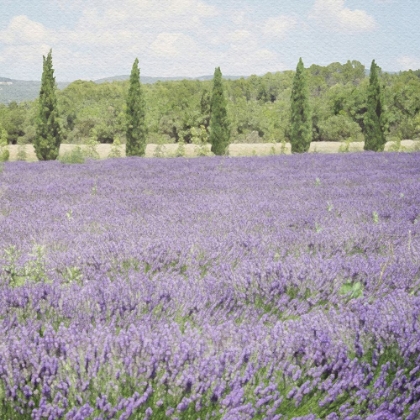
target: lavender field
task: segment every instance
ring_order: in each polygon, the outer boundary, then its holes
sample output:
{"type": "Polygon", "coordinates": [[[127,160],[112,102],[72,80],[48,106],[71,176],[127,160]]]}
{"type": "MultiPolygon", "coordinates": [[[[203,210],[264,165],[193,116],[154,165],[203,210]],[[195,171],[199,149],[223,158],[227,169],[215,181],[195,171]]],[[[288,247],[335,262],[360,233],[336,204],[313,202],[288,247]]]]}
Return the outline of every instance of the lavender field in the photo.
{"type": "Polygon", "coordinates": [[[70,165],[54,162],[6,162],[0,177],[0,419],[131,419],[324,419],[417,420],[420,413],[420,153],[365,153],[326,155],[313,154],[239,158],[152,159],[138,158],[113,159],[70,165]]]}

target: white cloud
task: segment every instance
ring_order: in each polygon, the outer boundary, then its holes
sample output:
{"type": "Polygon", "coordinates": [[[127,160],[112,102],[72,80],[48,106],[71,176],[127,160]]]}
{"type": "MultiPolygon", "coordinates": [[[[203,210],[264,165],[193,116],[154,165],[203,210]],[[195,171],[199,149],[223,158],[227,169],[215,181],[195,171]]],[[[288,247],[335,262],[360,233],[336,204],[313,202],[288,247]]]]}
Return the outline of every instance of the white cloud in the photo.
{"type": "Polygon", "coordinates": [[[251,37],[251,33],[249,31],[245,30],[236,30],[234,31],[229,33],[229,39],[233,42],[244,42],[248,41],[251,37]]]}
{"type": "Polygon", "coordinates": [[[165,32],[159,34],[155,40],[150,46],[152,53],[158,56],[167,57],[178,57],[182,55],[194,52],[197,48],[197,44],[195,42],[192,38],[181,33],[169,33],[165,32]]]}
{"type": "Polygon", "coordinates": [[[420,57],[406,56],[402,56],[397,59],[397,61],[401,70],[416,70],[420,69],[420,57]]]}
{"type": "Polygon", "coordinates": [[[117,3],[113,0],[64,0],[50,0],[78,18],[71,26],[57,28],[47,27],[24,16],[15,16],[0,34],[0,60],[3,69],[14,69],[14,73],[2,75],[23,79],[39,79],[42,71],[42,57],[52,48],[55,73],[58,81],[90,78],[94,80],[106,76],[128,74],[135,58],[139,58],[142,75],[158,76],[197,76],[213,73],[214,68],[220,66],[224,74],[261,74],[284,69],[281,56],[267,48],[266,43],[272,37],[281,37],[296,24],[294,19],[281,16],[264,21],[256,19],[252,9],[243,7],[239,10],[232,8],[225,9],[223,14],[207,0],[121,0],[117,3]],[[217,16],[221,17],[216,23],[212,18],[217,16]]]}
{"type": "Polygon", "coordinates": [[[265,48],[254,48],[246,51],[242,49],[237,48],[231,50],[223,55],[221,62],[223,63],[222,70],[223,74],[245,75],[256,74],[264,74],[270,71],[278,71],[285,70],[286,68],[278,54],[265,48]]]}
{"type": "Polygon", "coordinates": [[[203,27],[202,19],[216,15],[218,11],[212,6],[208,6],[200,0],[162,0],[158,3],[150,0],[120,0],[117,4],[113,1],[105,0],[99,2],[90,0],[82,10],[82,15],[72,33],[68,34],[70,40],[76,43],[95,44],[105,46],[111,46],[119,44],[120,48],[129,47],[134,41],[141,50],[145,49],[156,37],[161,32],[175,32],[196,31],[203,27]]]}
{"type": "Polygon", "coordinates": [[[24,15],[20,15],[13,18],[6,29],[0,32],[0,41],[5,44],[11,45],[12,44],[36,44],[45,41],[48,37],[48,31],[42,24],[33,21],[24,15]]]}
{"type": "Polygon", "coordinates": [[[232,22],[236,25],[241,25],[245,23],[246,21],[246,13],[243,11],[241,11],[241,12],[233,14],[233,15],[231,18],[232,22]]]}
{"type": "Polygon", "coordinates": [[[345,0],[316,0],[313,8],[310,13],[309,18],[314,19],[321,25],[333,31],[354,32],[361,32],[370,31],[376,28],[377,25],[375,19],[363,10],[356,9],[352,10],[346,7],[345,6],[345,0]]]}
{"type": "Polygon", "coordinates": [[[265,23],[263,30],[264,35],[271,37],[277,37],[281,38],[285,37],[287,33],[296,26],[297,22],[295,18],[290,16],[280,15],[281,16],[273,17],[269,18],[265,23]]]}
{"type": "Polygon", "coordinates": [[[120,0],[116,2],[113,0],[90,0],[78,2],[65,0],[61,2],[63,8],[77,9],[83,13],[83,17],[80,22],[81,25],[92,24],[96,27],[104,27],[110,24],[114,25],[137,21],[158,23],[163,22],[168,25],[176,24],[180,22],[184,25],[195,25],[201,19],[216,16],[219,12],[217,8],[209,5],[201,0],[160,0],[157,2],[154,0],[120,0]]]}
{"type": "MultiPolygon", "coordinates": [[[[0,60],[1,61],[5,62],[13,60],[17,62],[30,64],[35,62],[35,59],[39,65],[40,57],[47,55],[51,47],[47,44],[35,45],[8,46],[2,50],[2,54],[0,60]]],[[[42,58],[41,60],[41,68],[42,66],[42,58]]]]}
{"type": "Polygon", "coordinates": [[[11,19],[8,25],[4,30],[0,31],[0,45],[4,46],[0,50],[0,61],[2,64],[2,68],[9,69],[11,68],[15,70],[10,76],[14,78],[29,79],[34,79],[33,73],[42,73],[42,56],[46,56],[51,48],[51,42],[55,35],[43,25],[30,19],[24,15],[19,15],[11,19]],[[34,72],[34,69],[39,70],[34,72]]]}

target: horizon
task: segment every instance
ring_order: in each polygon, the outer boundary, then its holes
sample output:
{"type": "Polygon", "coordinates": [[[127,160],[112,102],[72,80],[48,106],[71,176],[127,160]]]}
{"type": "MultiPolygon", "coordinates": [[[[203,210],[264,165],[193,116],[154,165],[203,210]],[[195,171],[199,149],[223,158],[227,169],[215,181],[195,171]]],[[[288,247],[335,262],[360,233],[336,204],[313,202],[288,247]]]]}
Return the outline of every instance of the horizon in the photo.
{"type": "MultiPolygon", "coordinates": [[[[97,79],[85,79],[63,80],[57,80],[56,76],[54,75],[56,83],[72,83],[79,80],[89,82],[89,81],[94,82],[103,81],[101,80],[123,77],[127,77],[127,81],[131,75],[128,73],[124,74],[111,75],[107,76],[97,79]]],[[[182,76],[184,75],[176,76],[156,76],[144,75],[140,74],[140,78],[167,79],[173,79],[182,80],[182,78],[189,79],[198,79],[206,77],[214,77],[210,74],[204,74],[197,76],[182,76]]],[[[222,74],[222,78],[248,78],[252,76],[262,77],[269,73],[277,73],[275,72],[267,72],[262,74],[235,75],[231,74],[222,74]]],[[[0,82],[1,84],[1,79],[5,79],[13,81],[22,82],[41,82],[41,80],[32,80],[14,79],[10,77],[5,77],[0,74],[0,82]]],[[[400,72],[390,71],[380,69],[385,73],[391,74],[395,73],[395,74],[400,72]]],[[[285,69],[287,70],[276,71],[278,72],[295,71],[295,69],[285,69]]],[[[369,68],[365,64],[365,71],[369,73],[369,68]]],[[[408,70],[401,70],[401,72],[406,71],[410,71],[408,70]]],[[[318,63],[312,63],[316,65],[318,63]]],[[[345,64],[344,62],[339,64],[345,64]]]]}
{"type": "Polygon", "coordinates": [[[306,68],[314,64],[324,66],[334,62],[344,63],[348,60],[358,60],[368,69],[373,58],[387,73],[420,69],[420,31],[416,17],[420,15],[420,3],[404,0],[304,0],[297,2],[262,0],[257,5],[251,0],[163,0],[157,4],[150,0],[121,0],[117,5],[110,0],[39,0],[36,6],[29,0],[4,0],[0,20],[0,75],[14,80],[35,81],[42,79],[42,56],[52,49],[56,81],[95,80],[129,74],[135,58],[139,59],[140,70],[144,77],[173,77],[196,78],[213,74],[214,68],[220,66],[224,75],[261,75],[271,72],[294,70],[301,56],[306,68]]]}

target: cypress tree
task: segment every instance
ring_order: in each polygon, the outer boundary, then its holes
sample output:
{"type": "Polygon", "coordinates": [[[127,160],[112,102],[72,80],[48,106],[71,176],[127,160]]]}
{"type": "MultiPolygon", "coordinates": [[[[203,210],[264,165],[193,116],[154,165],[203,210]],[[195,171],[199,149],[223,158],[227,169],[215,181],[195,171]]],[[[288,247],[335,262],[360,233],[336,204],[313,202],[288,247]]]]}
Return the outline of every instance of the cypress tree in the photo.
{"type": "Polygon", "coordinates": [[[373,59],[370,70],[370,77],[368,91],[367,106],[367,110],[364,117],[364,129],[365,139],[364,150],[379,151],[383,151],[386,142],[385,135],[385,123],[384,102],[380,84],[379,81],[379,67],[373,59]]]}
{"type": "Polygon", "coordinates": [[[140,81],[140,71],[138,67],[139,60],[136,58],[133,64],[130,79],[129,91],[127,99],[126,120],[126,156],[145,156],[146,145],[147,129],[145,121],[145,102],[140,81]]]}
{"type": "Polygon", "coordinates": [[[308,152],[312,138],[312,121],[309,100],[309,96],[305,72],[304,65],[302,60],[300,57],[296,70],[293,82],[293,86],[291,96],[291,108],[290,131],[290,141],[293,154],[294,153],[308,152]]]}
{"type": "Polygon", "coordinates": [[[226,99],[224,95],[222,80],[222,74],[219,67],[217,67],[214,72],[213,85],[210,110],[211,110],[210,121],[210,133],[209,140],[211,144],[211,151],[216,155],[222,155],[226,154],[227,148],[229,146],[230,138],[230,125],[227,114],[226,103],[226,99]]]}
{"type": "Polygon", "coordinates": [[[52,65],[52,50],[50,50],[46,58],[43,55],[43,69],[39,99],[39,109],[36,124],[36,134],[33,144],[38,160],[53,160],[57,159],[62,138],[61,128],[59,122],[59,118],[57,106],[57,101],[55,93],[56,86],[55,82],[54,71],[52,65]]]}

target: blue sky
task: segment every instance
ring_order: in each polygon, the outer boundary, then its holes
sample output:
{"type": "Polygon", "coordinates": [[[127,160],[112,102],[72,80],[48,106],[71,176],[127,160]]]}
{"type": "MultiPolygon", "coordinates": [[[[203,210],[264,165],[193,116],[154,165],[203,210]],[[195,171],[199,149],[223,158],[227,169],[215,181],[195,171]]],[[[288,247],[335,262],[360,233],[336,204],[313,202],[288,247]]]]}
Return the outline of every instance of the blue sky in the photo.
{"type": "Polygon", "coordinates": [[[108,76],[129,74],[135,58],[139,57],[141,74],[145,76],[196,76],[213,74],[214,68],[220,66],[224,75],[247,75],[294,69],[299,58],[303,58],[305,66],[357,60],[369,67],[373,58],[385,71],[396,71],[420,68],[420,0],[168,0],[0,0],[2,7],[0,17],[0,76],[26,80],[39,80],[42,72],[42,56],[53,50],[53,63],[57,80],[68,81],[79,79],[93,80],[108,76]]]}

